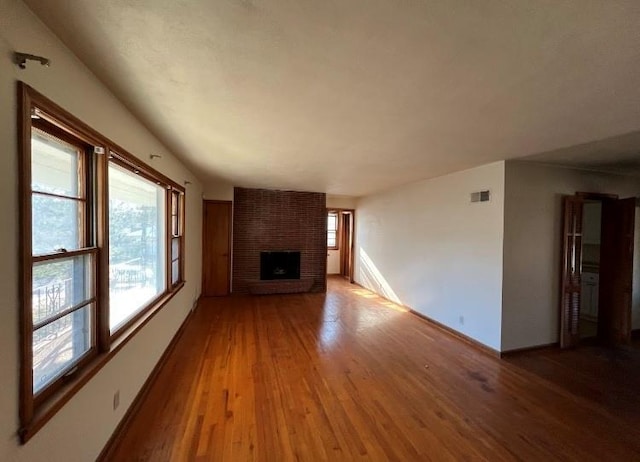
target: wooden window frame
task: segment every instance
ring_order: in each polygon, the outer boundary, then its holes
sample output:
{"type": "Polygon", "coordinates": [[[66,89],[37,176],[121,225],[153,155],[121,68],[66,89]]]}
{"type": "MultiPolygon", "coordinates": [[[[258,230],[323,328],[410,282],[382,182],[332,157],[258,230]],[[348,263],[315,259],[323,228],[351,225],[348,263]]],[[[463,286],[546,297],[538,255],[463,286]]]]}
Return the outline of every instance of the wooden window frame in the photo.
{"type": "MultiPolygon", "coordinates": [[[[335,228],[336,235],[335,246],[329,246],[327,241],[327,250],[339,250],[340,246],[341,216],[341,212],[338,210],[329,209],[327,212],[327,219],[330,214],[336,214],[336,230],[335,228]]],[[[327,240],[328,238],[328,232],[330,231],[327,226],[327,240]]]]}
{"type": "MultiPolygon", "coordinates": [[[[91,193],[91,172],[89,166],[91,159],[90,146],[85,142],[71,134],[62,131],[49,122],[41,119],[34,119],[31,124],[35,130],[76,148],[78,159],[78,168],[77,177],[78,195],[74,196],[49,193],[33,190],[29,180],[29,197],[24,197],[24,205],[29,208],[29,217],[31,217],[31,208],[34,196],[44,196],[74,201],[83,207],[78,221],[80,242],[76,248],[69,250],[65,249],[35,255],[30,248],[28,265],[31,270],[37,264],[67,260],[80,256],[89,256],[93,260],[90,265],[92,277],[90,281],[92,296],[83,301],[57,313],[38,323],[33,323],[33,314],[31,309],[24,315],[31,320],[31,330],[24,326],[24,333],[28,338],[29,345],[32,349],[32,339],[36,331],[49,325],[66,316],[83,309],[88,306],[92,308],[90,312],[91,318],[91,342],[87,351],[70,363],[58,375],[38,392],[33,392],[33,374],[31,370],[31,387],[34,406],[38,406],[43,402],[63,384],[75,369],[82,367],[97,355],[96,316],[96,292],[97,250],[95,246],[94,225],[89,197],[91,193]]],[[[28,285],[25,280],[25,294],[29,298],[28,307],[32,307],[32,272],[30,272],[28,285]]],[[[25,164],[28,160],[30,174],[32,157],[30,150],[28,157],[24,156],[25,164]]],[[[32,236],[30,227],[29,240],[32,245],[32,236]]],[[[34,355],[31,351],[31,363],[34,355]]],[[[24,242],[23,249],[28,245],[24,242]]]]}
{"type": "Polygon", "coordinates": [[[170,232],[169,239],[169,246],[168,253],[170,270],[168,274],[168,284],[174,287],[184,282],[184,258],[185,246],[184,231],[185,209],[185,196],[183,191],[174,188],[170,188],[167,193],[169,203],[168,208],[171,212],[169,217],[170,221],[167,228],[170,232]],[[172,245],[174,239],[178,239],[178,258],[173,260],[172,245]],[[173,282],[173,263],[178,260],[178,268],[179,276],[176,282],[173,282]],[[173,213],[173,201],[176,197],[177,205],[177,211],[175,215],[173,213]],[[177,222],[175,231],[174,229],[174,215],[177,222]]]}
{"type": "Polygon", "coordinates": [[[19,412],[21,425],[18,431],[22,444],[28,441],[91,378],[184,286],[184,215],[185,188],[144,163],[24,83],[18,81],[18,134],[20,219],[21,241],[19,254],[21,281],[20,340],[21,359],[19,412]],[[164,261],[167,281],[161,293],[112,334],[109,327],[109,274],[108,163],[114,160],[162,186],[165,191],[165,244],[167,251],[164,261]],[[32,270],[34,263],[89,254],[94,258],[93,287],[92,346],[86,353],[60,372],[59,376],[35,394],[33,392],[33,362],[32,339],[33,332],[32,293],[32,270]],[[82,248],[60,253],[34,256],[32,252],[32,227],[31,140],[32,128],[43,129],[47,132],[65,142],[86,148],[82,168],[86,184],[79,185],[86,197],[82,248]],[[175,284],[171,284],[171,195],[175,190],[180,194],[182,208],[180,218],[180,280],[175,284]]]}
{"type": "MultiPolygon", "coordinates": [[[[114,150],[109,150],[109,155],[107,160],[107,164],[112,163],[150,182],[153,182],[164,188],[165,192],[165,241],[168,240],[168,233],[166,216],[169,211],[169,204],[167,204],[168,195],[166,192],[171,187],[164,184],[138,164],[133,163],[127,160],[123,160],[123,156],[114,150]]],[[[167,282],[166,276],[170,262],[167,257],[166,252],[167,246],[165,242],[165,287],[163,291],[158,293],[154,298],[144,305],[122,324],[112,331],[110,330],[110,326],[106,326],[109,330],[111,340],[115,339],[124,334],[150,309],[172,288],[167,282]]],[[[106,272],[109,273],[108,262],[108,245],[106,252],[107,266],[106,272]]],[[[109,285],[105,291],[109,292],[109,285]]],[[[109,165],[105,168],[108,172],[109,165]]],[[[105,232],[108,232],[108,224],[105,232]]]]}

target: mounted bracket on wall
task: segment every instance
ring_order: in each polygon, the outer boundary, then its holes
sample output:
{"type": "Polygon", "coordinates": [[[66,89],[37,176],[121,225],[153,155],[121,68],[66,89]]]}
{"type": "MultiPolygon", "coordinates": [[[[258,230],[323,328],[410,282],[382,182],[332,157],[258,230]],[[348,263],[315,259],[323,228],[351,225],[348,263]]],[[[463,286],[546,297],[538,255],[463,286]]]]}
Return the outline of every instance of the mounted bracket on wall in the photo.
{"type": "Polygon", "coordinates": [[[26,69],[27,61],[38,61],[42,65],[46,67],[50,67],[51,61],[47,58],[31,54],[16,52],[14,52],[13,56],[15,64],[21,69],[26,69]]]}
{"type": "Polygon", "coordinates": [[[160,155],[154,154],[150,154],[150,156],[149,156],[152,161],[155,158],[162,158],[162,156],[160,155]]]}
{"type": "Polygon", "coordinates": [[[190,181],[185,180],[184,183],[185,186],[192,184],[190,181]]]}

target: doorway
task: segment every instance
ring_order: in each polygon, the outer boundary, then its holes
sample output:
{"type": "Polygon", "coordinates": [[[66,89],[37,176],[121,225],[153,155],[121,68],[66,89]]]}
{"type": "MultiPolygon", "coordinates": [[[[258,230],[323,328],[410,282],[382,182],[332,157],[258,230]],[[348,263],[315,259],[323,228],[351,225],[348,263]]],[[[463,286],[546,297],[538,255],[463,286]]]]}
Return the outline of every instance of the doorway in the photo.
{"type": "Polygon", "coordinates": [[[228,201],[219,201],[205,200],[203,204],[203,280],[202,291],[204,296],[224,296],[230,293],[231,244],[232,203],[228,201]]]}
{"type": "Polygon", "coordinates": [[[327,275],[339,275],[354,283],[353,275],[354,263],[354,240],[355,218],[355,210],[351,209],[338,209],[332,208],[327,210],[327,275]]]}
{"type": "Polygon", "coordinates": [[[560,307],[561,327],[560,343],[562,348],[574,347],[583,341],[594,341],[609,345],[622,345],[630,342],[631,334],[635,216],[636,198],[620,199],[614,195],[587,193],[578,193],[573,196],[565,196],[563,200],[563,232],[562,277],[560,307]]]}
{"type": "Polygon", "coordinates": [[[598,338],[598,321],[599,287],[601,247],[602,207],[602,201],[595,199],[585,199],[583,206],[583,215],[582,226],[583,230],[582,255],[581,302],[579,320],[579,336],[581,341],[598,338]]]}

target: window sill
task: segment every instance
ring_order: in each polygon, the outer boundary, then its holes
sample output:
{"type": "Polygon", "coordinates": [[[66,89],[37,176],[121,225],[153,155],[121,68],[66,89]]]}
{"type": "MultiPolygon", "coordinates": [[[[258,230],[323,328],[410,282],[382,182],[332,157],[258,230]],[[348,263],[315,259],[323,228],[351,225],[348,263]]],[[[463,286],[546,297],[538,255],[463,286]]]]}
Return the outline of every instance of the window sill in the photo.
{"type": "Polygon", "coordinates": [[[172,291],[163,295],[133,323],[122,331],[111,343],[109,350],[99,353],[85,366],[70,378],[68,382],[64,385],[35,410],[34,415],[30,422],[24,423],[18,432],[22,445],[28,441],[95,375],[125,346],[127,342],[131,339],[184,287],[184,281],[176,285],[172,291]]]}

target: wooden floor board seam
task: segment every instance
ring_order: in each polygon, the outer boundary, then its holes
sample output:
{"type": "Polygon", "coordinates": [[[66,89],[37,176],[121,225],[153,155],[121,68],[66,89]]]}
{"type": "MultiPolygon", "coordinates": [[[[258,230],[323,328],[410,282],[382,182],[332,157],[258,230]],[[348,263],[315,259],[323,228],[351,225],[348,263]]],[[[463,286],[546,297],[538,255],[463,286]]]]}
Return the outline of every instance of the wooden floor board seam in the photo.
{"type": "Polygon", "coordinates": [[[635,392],[640,379],[640,349],[635,342],[624,361],[594,347],[565,352],[545,349],[500,359],[429,322],[419,321],[416,316],[338,278],[330,278],[328,294],[238,297],[203,299],[159,371],[144,400],[110,449],[108,460],[192,461],[239,460],[289,461],[298,460],[493,460],[640,460],[640,394],[635,392]]]}

